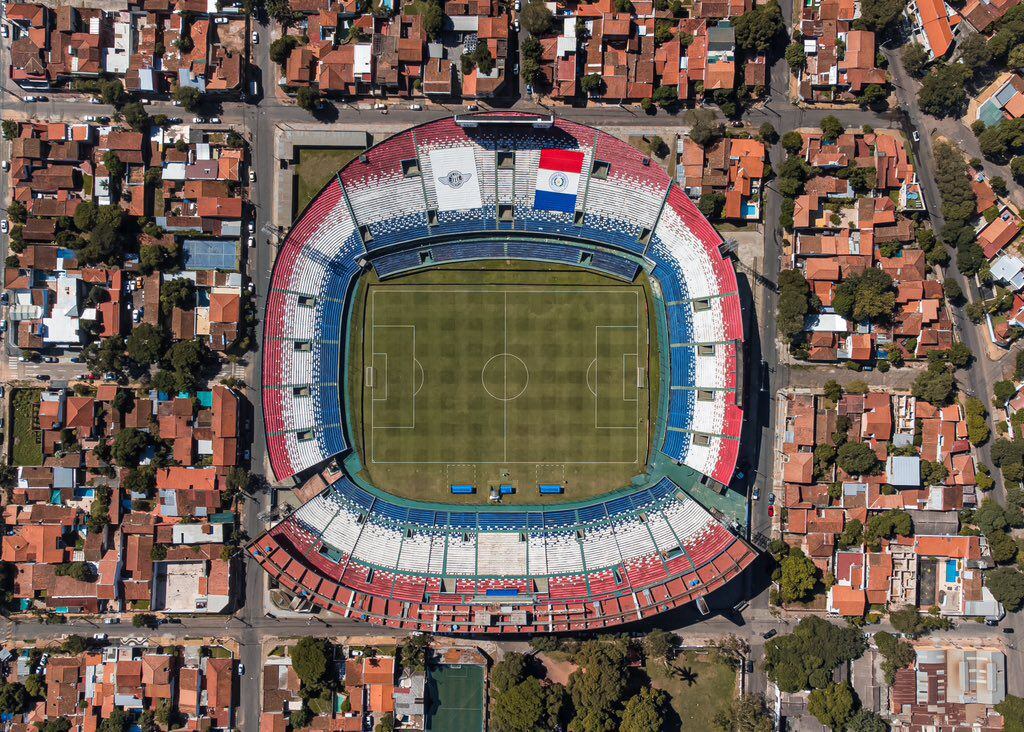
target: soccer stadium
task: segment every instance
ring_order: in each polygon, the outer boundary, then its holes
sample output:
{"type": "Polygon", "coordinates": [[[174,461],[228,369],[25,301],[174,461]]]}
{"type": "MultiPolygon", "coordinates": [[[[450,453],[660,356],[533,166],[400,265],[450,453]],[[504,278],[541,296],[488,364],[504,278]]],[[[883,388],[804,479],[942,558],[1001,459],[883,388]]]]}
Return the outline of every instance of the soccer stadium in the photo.
{"type": "Polygon", "coordinates": [[[642,620],[702,598],[740,574],[757,554],[740,536],[741,522],[719,509],[737,464],[742,424],[743,322],[735,272],[715,231],[666,172],[628,144],[599,130],[551,117],[498,111],[438,120],[408,129],[370,148],[339,171],[300,215],[277,255],[265,312],[262,397],[268,456],[276,479],[297,484],[318,474],[326,487],[252,543],[248,550],[281,588],[340,616],[399,628],[445,633],[529,633],[597,629],[642,620]]]}

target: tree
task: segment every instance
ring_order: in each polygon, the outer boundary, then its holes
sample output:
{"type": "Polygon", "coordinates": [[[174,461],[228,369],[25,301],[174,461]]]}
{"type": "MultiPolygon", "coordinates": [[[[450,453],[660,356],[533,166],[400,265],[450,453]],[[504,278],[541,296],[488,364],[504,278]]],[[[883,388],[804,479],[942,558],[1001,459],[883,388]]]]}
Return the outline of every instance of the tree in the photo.
{"type": "Polygon", "coordinates": [[[300,639],[296,644],[292,646],[289,652],[293,667],[301,682],[315,689],[324,685],[328,680],[328,674],[329,660],[332,655],[329,642],[324,639],[314,638],[306,636],[300,639]]]}
{"type": "Polygon", "coordinates": [[[201,94],[197,88],[189,86],[178,86],[174,92],[174,99],[181,103],[185,110],[190,112],[194,112],[199,108],[201,101],[201,94]]]}
{"type": "Polygon", "coordinates": [[[46,695],[46,684],[45,677],[40,674],[31,674],[25,678],[24,685],[27,692],[32,699],[43,699],[46,695]]]}
{"type": "Polygon", "coordinates": [[[619,728],[620,732],[660,732],[663,728],[663,720],[669,704],[669,697],[664,691],[648,687],[640,688],[639,693],[629,699],[626,703],[619,728]]]}
{"type": "Polygon", "coordinates": [[[838,539],[839,546],[843,549],[860,546],[863,541],[863,525],[861,521],[857,519],[851,519],[845,525],[843,530],[838,539]]]}
{"type": "Polygon", "coordinates": [[[993,402],[998,406],[1004,405],[1013,397],[1016,392],[1016,388],[1013,381],[1005,380],[999,380],[993,386],[993,391],[994,395],[993,402]]]}
{"type": "MultiPolygon", "coordinates": [[[[430,635],[422,634],[409,636],[400,646],[400,661],[403,672],[407,671],[417,674],[425,674],[430,646],[430,635]]],[[[246,472],[243,485],[234,487],[236,490],[247,483],[249,477],[246,472]]],[[[233,480],[233,476],[229,474],[229,483],[233,480]]]]}
{"type": "Polygon", "coordinates": [[[932,362],[927,369],[921,372],[915,379],[912,386],[912,392],[915,398],[925,401],[937,406],[945,405],[949,402],[954,390],[955,383],[952,371],[940,362],[932,362]]]}
{"type": "Polygon", "coordinates": [[[109,716],[102,720],[99,726],[99,732],[128,732],[131,724],[131,717],[121,708],[115,707],[112,711],[109,716]]]}
{"type": "Polygon", "coordinates": [[[506,654],[504,658],[494,665],[491,674],[491,684],[497,694],[501,694],[524,681],[529,675],[530,658],[521,653],[512,652],[506,654]]]}
{"type": "Polygon", "coordinates": [[[850,475],[870,475],[877,471],[879,464],[878,457],[868,444],[863,442],[848,442],[839,446],[837,454],[837,463],[840,468],[850,475]]]}
{"type": "Polygon", "coordinates": [[[896,305],[896,295],[891,276],[879,268],[869,268],[860,274],[847,277],[836,289],[833,301],[833,307],[837,313],[856,322],[885,322],[891,318],[896,305]]]}
{"type": "Polygon", "coordinates": [[[765,648],[765,667],[767,675],[785,692],[794,692],[805,689],[824,688],[831,682],[831,671],[841,664],[857,658],[862,654],[866,646],[864,635],[858,628],[837,626],[818,616],[810,616],[801,620],[792,633],[775,637],[768,641],[765,648]]]}
{"type": "Polygon", "coordinates": [[[889,95],[885,88],[878,84],[869,84],[864,89],[858,99],[859,105],[863,107],[877,108],[883,106],[889,95]]]}
{"type": "Polygon", "coordinates": [[[697,205],[698,210],[709,220],[716,220],[720,218],[726,201],[725,196],[719,192],[702,193],[697,205]]]}
{"type": "Polygon", "coordinates": [[[891,509],[869,518],[864,534],[864,543],[873,548],[877,546],[882,538],[890,539],[894,536],[909,536],[913,534],[913,522],[909,513],[901,509],[891,509]]]}
{"type": "Polygon", "coordinates": [[[888,632],[875,633],[875,642],[879,650],[885,658],[882,665],[883,670],[887,684],[891,686],[894,682],[896,671],[911,665],[917,659],[913,646],[909,643],[888,632]]]}
{"type": "Polygon", "coordinates": [[[523,28],[536,37],[542,36],[550,32],[553,21],[553,14],[543,1],[539,0],[531,0],[524,5],[520,14],[520,19],[523,28]]]}
{"type": "Polygon", "coordinates": [[[789,45],[785,52],[785,58],[791,69],[795,72],[799,71],[805,68],[807,64],[807,56],[804,50],[802,42],[794,42],[789,45]]]}
{"type": "Polygon", "coordinates": [[[862,4],[861,15],[855,22],[855,27],[860,30],[869,30],[882,35],[897,22],[905,6],[900,0],[864,0],[862,4]]]}
{"type": "Polygon", "coordinates": [[[769,0],[766,4],[760,5],[738,17],[734,19],[736,47],[738,51],[746,57],[752,57],[761,53],[767,53],[772,47],[776,39],[785,34],[785,26],[780,6],[776,0],[769,0]]]}
{"type": "Polygon", "coordinates": [[[296,101],[299,107],[307,111],[311,112],[315,110],[319,107],[321,98],[320,92],[316,89],[304,86],[299,88],[296,94],[296,101]]]}
{"type": "Polygon", "coordinates": [[[98,578],[91,565],[85,562],[79,561],[59,564],[55,566],[54,571],[55,575],[60,576],[66,576],[81,582],[93,582],[98,578]]]}
{"type": "Polygon", "coordinates": [[[676,87],[665,85],[657,87],[651,99],[662,108],[667,108],[678,102],[678,95],[676,87]]]}
{"type": "Polygon", "coordinates": [[[967,100],[966,83],[971,76],[971,71],[961,64],[944,64],[940,63],[926,76],[918,93],[918,103],[923,112],[936,117],[959,116],[966,106],[967,100]]]}
{"type": "Polygon", "coordinates": [[[801,270],[795,269],[788,269],[781,272],[779,278],[778,327],[782,334],[790,338],[803,330],[806,317],[810,311],[810,287],[801,270]]]}
{"type": "Polygon", "coordinates": [[[375,732],[394,732],[395,724],[394,714],[389,712],[381,716],[375,727],[375,732]]]}
{"type": "Polygon", "coordinates": [[[820,127],[823,135],[825,139],[833,141],[843,134],[845,128],[838,118],[833,115],[828,115],[822,119],[820,127]]]}
{"type": "Polygon", "coordinates": [[[843,730],[846,724],[852,716],[855,703],[853,691],[848,683],[840,684],[832,683],[824,688],[811,691],[808,701],[808,710],[821,724],[836,730],[843,730]]]}
{"type": "Polygon", "coordinates": [[[192,280],[185,277],[180,277],[164,282],[160,291],[160,301],[163,310],[168,313],[175,307],[187,309],[193,309],[195,302],[195,286],[192,280]]]}
{"type": "Polygon", "coordinates": [[[803,137],[799,132],[793,131],[789,131],[782,136],[781,140],[783,147],[790,155],[794,155],[802,149],[803,143],[803,137]]]}
{"type": "Polygon", "coordinates": [[[812,561],[798,548],[792,548],[789,553],[780,563],[781,574],[780,585],[780,592],[783,602],[796,602],[805,600],[812,594],[819,578],[819,571],[812,561]]]}
{"type": "Polygon", "coordinates": [[[564,695],[564,688],[558,685],[543,686],[537,678],[531,676],[504,692],[497,695],[492,708],[491,723],[495,732],[545,732],[557,729],[556,724],[552,724],[550,710],[564,695]]]}
{"type": "Polygon", "coordinates": [[[1008,732],[1019,732],[1024,729],[1024,698],[1011,695],[1007,695],[1004,700],[995,706],[995,710],[1004,717],[1004,729],[1008,732]]]}
{"type": "Polygon", "coordinates": [[[125,91],[122,82],[116,78],[108,81],[100,82],[99,87],[100,100],[104,103],[116,107],[120,107],[124,104],[126,97],[125,91]]]}
{"type": "Polygon", "coordinates": [[[1010,612],[1016,612],[1024,602],[1024,575],[1014,567],[1002,566],[989,571],[985,575],[986,585],[998,601],[1003,604],[1006,610],[1010,612]]]}
{"type": "Polygon", "coordinates": [[[603,77],[599,74],[593,73],[585,76],[580,80],[580,88],[582,92],[589,96],[601,95],[604,86],[603,77]]]}
{"type": "Polygon", "coordinates": [[[0,125],[0,129],[2,129],[3,137],[8,140],[14,139],[19,134],[19,126],[17,122],[12,120],[4,120],[0,125]]]}
{"type": "Polygon", "coordinates": [[[958,43],[959,60],[974,76],[992,61],[992,52],[987,45],[984,37],[979,34],[969,34],[958,43]]]}
{"type": "Polygon", "coordinates": [[[138,628],[151,627],[154,625],[156,619],[153,615],[145,613],[138,613],[133,616],[132,621],[133,626],[138,628]]]}
{"type": "Polygon", "coordinates": [[[126,345],[128,356],[138,364],[147,365],[156,363],[164,352],[165,346],[165,336],[161,329],[148,323],[140,323],[133,328],[127,340],[126,345]]]}
{"type": "Polygon", "coordinates": [[[728,708],[717,713],[714,719],[714,726],[721,732],[771,732],[774,728],[772,716],[762,694],[748,693],[733,699],[728,708]]]}
{"type": "Polygon", "coordinates": [[[905,46],[902,52],[901,56],[904,67],[910,74],[917,77],[921,76],[930,59],[928,52],[923,47],[923,46],[915,41],[905,46]]]}
{"type": "MultiPolygon", "coordinates": [[[[578,669],[570,676],[568,688],[573,705],[577,711],[586,710],[586,716],[592,720],[607,719],[614,719],[626,694],[627,684],[626,657],[620,646],[605,643],[601,641],[586,641],[572,659],[578,664],[578,669]]],[[[585,724],[581,729],[588,729],[585,724]]]]}
{"type": "Polygon", "coordinates": [[[770,145],[775,143],[780,138],[774,126],[769,122],[763,122],[759,128],[759,138],[765,143],[770,145]]]}
{"type": "Polygon", "coordinates": [[[150,122],[150,118],[144,106],[138,102],[132,102],[125,105],[121,111],[121,115],[126,123],[134,130],[139,131],[145,131],[149,126],[150,122]]]}
{"type": "Polygon", "coordinates": [[[139,460],[149,444],[148,434],[134,428],[125,428],[118,432],[115,437],[112,449],[112,455],[116,463],[122,467],[137,467],[139,460]]]}
{"type": "Polygon", "coordinates": [[[66,717],[47,719],[45,723],[36,723],[37,732],[68,732],[71,728],[71,721],[66,717]]]}
{"type": "Polygon", "coordinates": [[[700,117],[690,130],[689,136],[694,142],[702,147],[707,147],[718,135],[718,128],[705,118],[700,117]]]}
{"type": "Polygon", "coordinates": [[[271,42],[269,51],[269,55],[272,61],[281,65],[285,64],[293,49],[300,45],[301,41],[297,36],[285,35],[271,42]]]}
{"type": "Polygon", "coordinates": [[[444,20],[445,15],[442,6],[437,0],[426,3],[422,14],[424,30],[430,40],[435,41],[439,39],[443,30],[444,20]]]}
{"type": "Polygon", "coordinates": [[[670,660],[679,644],[679,638],[674,634],[655,627],[643,639],[644,650],[649,659],[656,659],[660,661],[666,661],[670,660]]]}
{"type": "Polygon", "coordinates": [[[130,494],[142,495],[147,497],[151,496],[155,487],[155,467],[149,465],[141,467],[122,473],[121,487],[130,494]]]}

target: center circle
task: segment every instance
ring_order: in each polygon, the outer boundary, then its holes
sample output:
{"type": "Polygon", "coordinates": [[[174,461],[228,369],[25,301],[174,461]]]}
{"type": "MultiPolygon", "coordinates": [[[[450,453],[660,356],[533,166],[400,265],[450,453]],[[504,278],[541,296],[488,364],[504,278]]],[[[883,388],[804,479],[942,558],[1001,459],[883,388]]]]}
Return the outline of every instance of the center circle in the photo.
{"type": "Polygon", "coordinates": [[[493,356],[484,364],[481,374],[482,384],[486,393],[493,398],[500,401],[510,401],[519,397],[525,392],[529,381],[529,371],[523,360],[514,354],[506,353],[501,353],[493,356]]]}

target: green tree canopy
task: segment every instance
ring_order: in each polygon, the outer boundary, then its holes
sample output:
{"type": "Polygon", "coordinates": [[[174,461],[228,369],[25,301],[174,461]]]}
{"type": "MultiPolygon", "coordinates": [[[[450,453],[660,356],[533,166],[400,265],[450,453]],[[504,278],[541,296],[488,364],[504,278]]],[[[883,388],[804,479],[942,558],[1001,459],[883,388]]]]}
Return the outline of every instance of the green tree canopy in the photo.
{"type": "Polygon", "coordinates": [[[289,653],[293,668],[302,683],[316,689],[326,685],[329,681],[328,673],[330,662],[333,656],[332,647],[326,639],[307,637],[302,638],[294,645],[290,649],[289,653]]]}
{"type": "Polygon", "coordinates": [[[857,658],[865,651],[866,644],[863,634],[858,628],[837,626],[818,616],[810,616],[801,620],[792,633],[775,637],[768,641],[765,648],[765,667],[768,675],[784,692],[794,692],[805,689],[824,688],[830,683],[832,670],[840,664],[857,658]]]}
{"type": "Polygon", "coordinates": [[[815,564],[804,553],[801,549],[794,547],[780,563],[781,572],[780,587],[781,596],[784,602],[792,602],[805,600],[811,595],[817,583],[819,576],[819,571],[815,564]]]}
{"type": "Polygon", "coordinates": [[[142,323],[135,325],[129,336],[126,344],[128,356],[137,363],[147,365],[155,363],[159,360],[165,349],[165,336],[161,329],[148,323],[142,323]]]}
{"type": "Polygon", "coordinates": [[[843,730],[852,716],[856,704],[852,688],[848,683],[840,684],[832,683],[821,689],[814,689],[810,694],[808,701],[808,711],[822,724],[834,730],[843,730]]]}
{"type": "Polygon", "coordinates": [[[134,428],[125,428],[118,432],[115,437],[112,449],[112,455],[115,462],[122,467],[137,467],[139,460],[149,444],[149,437],[146,433],[134,428]]]}
{"type": "Polygon", "coordinates": [[[785,26],[782,14],[781,8],[776,0],[770,0],[764,4],[758,6],[734,19],[736,47],[739,52],[749,57],[770,51],[775,41],[785,34],[785,26]]]}
{"type": "Polygon", "coordinates": [[[876,454],[867,443],[859,442],[846,442],[840,446],[837,452],[837,463],[840,468],[850,475],[869,475],[875,473],[879,467],[879,462],[876,454]]]}
{"type": "Polygon", "coordinates": [[[661,732],[663,728],[663,723],[669,704],[669,697],[664,691],[645,686],[634,696],[627,700],[622,716],[619,732],[661,732]]]}
{"type": "Polygon", "coordinates": [[[870,268],[858,275],[849,276],[837,286],[833,302],[833,306],[837,313],[856,322],[885,322],[891,318],[895,307],[895,291],[891,276],[879,268],[870,268]]]}
{"type": "Polygon", "coordinates": [[[774,727],[772,715],[768,709],[764,696],[760,694],[747,693],[733,699],[728,708],[717,713],[714,719],[714,727],[721,732],[772,732],[774,727]]]}
{"type": "Polygon", "coordinates": [[[965,85],[972,75],[971,71],[961,64],[952,64],[938,63],[925,78],[918,94],[918,103],[922,111],[936,117],[959,116],[967,105],[967,95],[965,85]]]}

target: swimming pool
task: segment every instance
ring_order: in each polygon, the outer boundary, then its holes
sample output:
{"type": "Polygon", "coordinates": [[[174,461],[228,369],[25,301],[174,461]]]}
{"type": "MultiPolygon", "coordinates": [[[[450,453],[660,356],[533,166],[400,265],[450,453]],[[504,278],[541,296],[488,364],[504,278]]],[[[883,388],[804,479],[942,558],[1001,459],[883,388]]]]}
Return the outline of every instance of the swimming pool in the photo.
{"type": "Polygon", "coordinates": [[[955,583],[959,580],[960,573],[957,560],[946,560],[946,583],[955,583]]]}

